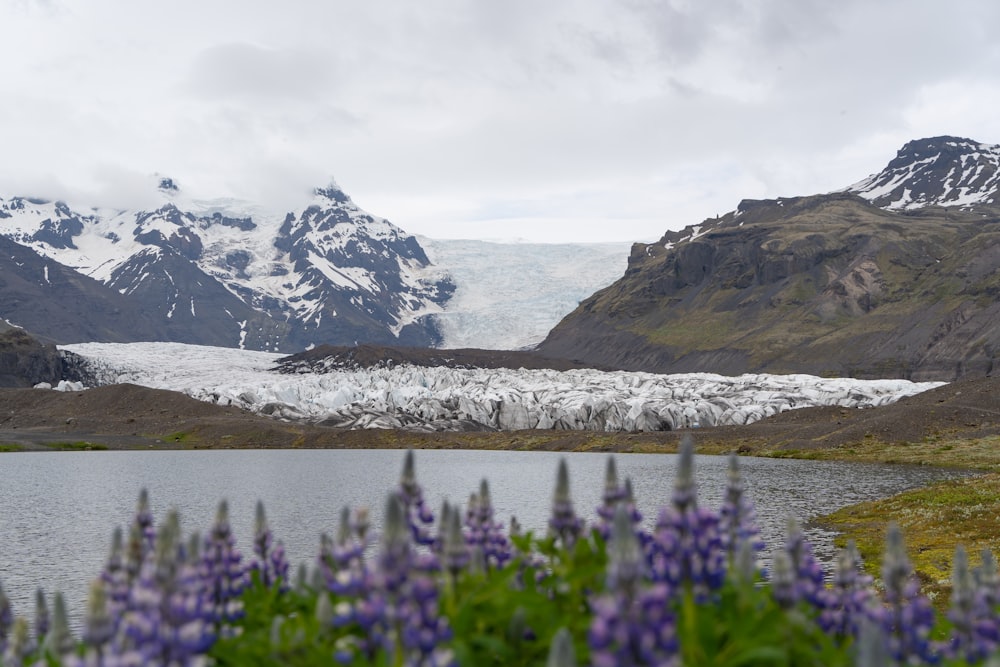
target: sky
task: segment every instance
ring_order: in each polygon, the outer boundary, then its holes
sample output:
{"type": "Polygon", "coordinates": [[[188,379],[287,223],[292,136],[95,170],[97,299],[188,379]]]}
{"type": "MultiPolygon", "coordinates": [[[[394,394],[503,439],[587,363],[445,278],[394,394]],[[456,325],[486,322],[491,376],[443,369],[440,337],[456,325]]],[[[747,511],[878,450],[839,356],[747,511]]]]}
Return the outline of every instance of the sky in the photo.
{"type": "Polygon", "coordinates": [[[156,173],[172,177],[189,197],[250,199],[278,212],[301,208],[312,189],[335,181],[360,207],[415,234],[438,238],[499,239],[547,242],[645,241],[736,208],[740,200],[813,194],[841,189],[883,168],[907,140],[947,134],[1000,144],[1000,4],[994,0],[652,0],[372,0],[346,2],[339,0],[0,0],[0,196],[31,195],[80,204],[126,208],[150,202],[156,173]]]}

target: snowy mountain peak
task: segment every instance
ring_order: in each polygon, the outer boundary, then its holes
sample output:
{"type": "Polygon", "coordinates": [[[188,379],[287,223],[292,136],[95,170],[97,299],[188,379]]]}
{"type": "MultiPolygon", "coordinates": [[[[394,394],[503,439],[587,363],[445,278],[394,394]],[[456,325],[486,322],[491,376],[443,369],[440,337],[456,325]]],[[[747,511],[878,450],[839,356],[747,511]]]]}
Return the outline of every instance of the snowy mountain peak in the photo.
{"type": "Polygon", "coordinates": [[[914,209],[933,205],[946,206],[964,206],[1000,203],[1000,145],[983,144],[966,138],[942,136],[911,141],[905,144],[885,169],[849,187],[847,191],[858,194],[878,206],[892,210],[914,209]]]}
{"type": "Polygon", "coordinates": [[[331,179],[326,187],[322,187],[314,189],[314,194],[317,200],[322,201],[326,201],[335,204],[353,204],[350,198],[339,186],[335,180],[331,179]]]}
{"type": "MultiPolygon", "coordinates": [[[[276,216],[250,203],[231,200],[193,201],[184,197],[173,178],[155,175],[161,202],[146,210],[91,210],[84,216],[61,202],[24,198],[0,199],[0,234],[100,282],[125,298],[143,301],[144,312],[161,321],[164,340],[293,352],[320,343],[354,344],[357,340],[385,344],[430,345],[441,342],[436,323],[428,316],[439,311],[454,289],[444,272],[431,265],[418,242],[393,224],[359,209],[335,183],[318,189],[295,210],[276,216]]],[[[73,334],[46,334],[58,341],[71,342],[73,334]]]]}
{"type": "Polygon", "coordinates": [[[179,192],[179,187],[173,179],[169,177],[159,175],[157,176],[158,182],[157,189],[168,194],[173,194],[179,192]]]}

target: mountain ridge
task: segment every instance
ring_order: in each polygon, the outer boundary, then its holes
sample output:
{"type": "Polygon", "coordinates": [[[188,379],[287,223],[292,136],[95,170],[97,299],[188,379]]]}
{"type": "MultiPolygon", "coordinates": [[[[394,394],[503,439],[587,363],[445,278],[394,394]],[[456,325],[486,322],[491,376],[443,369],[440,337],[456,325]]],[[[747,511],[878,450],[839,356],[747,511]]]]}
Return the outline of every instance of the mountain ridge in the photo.
{"type": "Polygon", "coordinates": [[[661,372],[763,372],[943,380],[994,372],[1000,347],[1000,209],[997,205],[999,148],[949,136],[909,142],[885,170],[837,193],[741,202],[735,211],[663,235],[656,244],[634,244],[624,277],[586,300],[553,329],[537,351],[550,356],[565,356],[627,369],[661,372]]]}
{"type": "MultiPolygon", "coordinates": [[[[0,236],[38,257],[31,264],[59,265],[110,288],[88,305],[96,317],[123,310],[137,311],[134,327],[123,321],[115,332],[103,334],[92,327],[54,327],[18,307],[0,313],[43,338],[59,342],[161,340],[294,352],[318,343],[349,344],[359,340],[384,344],[434,345],[441,337],[430,315],[439,312],[455,288],[444,271],[432,265],[417,240],[386,220],[362,211],[335,183],[319,188],[298,209],[275,215],[246,202],[188,200],[173,179],[160,176],[155,187],[160,204],[144,209],[74,209],[65,203],[32,197],[0,198],[0,236]]],[[[8,264],[7,273],[17,273],[19,268],[8,264]]],[[[47,296],[57,301],[65,296],[53,293],[47,296]]]]}

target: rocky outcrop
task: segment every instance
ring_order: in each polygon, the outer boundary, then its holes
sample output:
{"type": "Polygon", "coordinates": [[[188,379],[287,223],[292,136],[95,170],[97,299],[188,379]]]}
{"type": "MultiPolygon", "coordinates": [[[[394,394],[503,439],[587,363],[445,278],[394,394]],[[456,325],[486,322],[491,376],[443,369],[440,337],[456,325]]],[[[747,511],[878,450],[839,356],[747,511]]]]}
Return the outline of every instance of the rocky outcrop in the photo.
{"type": "Polygon", "coordinates": [[[0,387],[11,388],[31,387],[40,383],[57,384],[62,377],[62,371],[60,355],[54,345],[42,344],[21,329],[14,327],[6,327],[0,334],[0,387]]]}
{"type": "Polygon", "coordinates": [[[879,208],[856,194],[847,192],[800,198],[742,202],[736,212],[666,235],[656,244],[635,244],[624,278],[584,301],[552,331],[537,351],[550,356],[565,356],[625,369],[664,372],[704,371],[731,374],[759,372],[946,380],[992,372],[1000,357],[1000,209],[989,205],[892,211],[879,208]]]}

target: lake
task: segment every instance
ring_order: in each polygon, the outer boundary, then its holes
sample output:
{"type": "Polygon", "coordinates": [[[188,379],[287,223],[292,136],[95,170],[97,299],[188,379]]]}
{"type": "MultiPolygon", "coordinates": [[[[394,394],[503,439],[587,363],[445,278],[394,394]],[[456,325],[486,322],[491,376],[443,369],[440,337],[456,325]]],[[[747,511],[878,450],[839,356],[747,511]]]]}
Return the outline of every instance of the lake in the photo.
{"type": "MultiPolygon", "coordinates": [[[[245,556],[250,554],[256,501],[263,500],[275,538],[283,541],[293,568],[300,562],[313,563],[322,531],[335,534],[340,510],[344,505],[372,507],[373,525],[377,530],[389,490],[397,483],[405,453],[400,450],[229,450],[209,451],[8,453],[0,455],[0,579],[18,615],[33,615],[35,587],[41,585],[48,594],[61,589],[75,621],[82,615],[88,582],[98,575],[108,553],[113,527],[129,525],[140,489],[146,487],[157,522],[171,506],[178,509],[184,533],[208,531],[220,499],[228,500],[233,528],[245,556]]],[[[601,496],[608,454],[582,453],[417,450],[417,477],[435,514],[445,499],[464,505],[484,477],[488,479],[498,520],[507,523],[513,513],[527,530],[544,531],[560,458],[567,458],[575,507],[580,515],[592,520],[601,496]]],[[[861,501],[888,496],[905,489],[966,474],[958,471],[925,467],[753,458],[742,458],[741,463],[748,490],[756,505],[768,550],[782,544],[787,516],[794,515],[803,521],[861,501]]],[[[617,454],[618,475],[631,477],[638,506],[650,523],[670,497],[677,457],[670,454],[617,454]]],[[[726,481],[727,458],[715,456],[694,457],[701,504],[717,509],[726,481]]],[[[831,557],[833,536],[811,528],[807,533],[821,556],[831,557]]]]}

